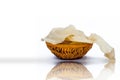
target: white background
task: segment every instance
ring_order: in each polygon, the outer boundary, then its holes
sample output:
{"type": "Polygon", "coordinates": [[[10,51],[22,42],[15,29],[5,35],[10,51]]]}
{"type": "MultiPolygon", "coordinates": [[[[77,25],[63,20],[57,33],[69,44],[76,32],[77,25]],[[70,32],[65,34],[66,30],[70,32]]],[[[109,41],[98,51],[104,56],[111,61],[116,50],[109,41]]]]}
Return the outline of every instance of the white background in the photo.
{"type": "MultiPolygon", "coordinates": [[[[71,24],[75,26],[76,26],[77,29],[84,31],[86,35],[90,35],[90,33],[96,33],[103,37],[110,45],[114,47],[116,56],[115,71],[116,72],[111,75],[113,76],[109,76],[108,80],[117,79],[119,76],[120,72],[119,68],[120,64],[120,55],[119,57],[120,49],[120,40],[119,36],[120,32],[119,26],[120,28],[120,2],[116,0],[62,0],[0,0],[0,80],[45,80],[49,71],[58,63],[62,61],[60,60],[55,58],[47,48],[45,44],[45,42],[41,42],[40,39],[45,37],[53,27],[65,27],[71,24]]],[[[104,65],[108,63],[107,59],[103,56],[103,54],[99,49],[97,45],[94,45],[93,47],[88,53],[84,59],[78,60],[77,61],[81,63],[86,67],[87,67],[94,77],[97,77],[100,73],[101,70],[104,69],[104,65]]]]}

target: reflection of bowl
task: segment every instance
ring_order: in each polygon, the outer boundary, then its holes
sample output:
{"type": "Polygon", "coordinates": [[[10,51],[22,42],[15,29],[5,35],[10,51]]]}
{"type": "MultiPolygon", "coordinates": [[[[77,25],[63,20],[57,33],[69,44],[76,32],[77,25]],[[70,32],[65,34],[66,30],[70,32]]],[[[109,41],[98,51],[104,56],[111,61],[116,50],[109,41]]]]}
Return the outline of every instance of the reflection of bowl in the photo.
{"type": "Polygon", "coordinates": [[[76,42],[68,41],[70,42],[66,42],[58,44],[53,44],[46,42],[47,46],[51,51],[54,55],[61,59],[77,59],[82,57],[92,48],[92,44],[90,43],[84,43],[76,42]]]}
{"type": "Polygon", "coordinates": [[[83,66],[84,65],[77,63],[72,63],[74,62],[70,63],[61,63],[56,66],[48,73],[47,78],[46,80],[83,80],[81,79],[86,80],[87,79],[88,80],[93,78],[91,73],[87,70],[87,68],[83,66]]]}

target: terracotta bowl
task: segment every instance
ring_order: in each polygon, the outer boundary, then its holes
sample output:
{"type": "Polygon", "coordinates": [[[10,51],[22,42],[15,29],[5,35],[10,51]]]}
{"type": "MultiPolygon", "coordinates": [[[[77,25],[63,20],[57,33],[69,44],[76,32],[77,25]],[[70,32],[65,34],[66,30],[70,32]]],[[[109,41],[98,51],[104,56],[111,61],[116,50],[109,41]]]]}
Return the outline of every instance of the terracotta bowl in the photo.
{"type": "Polygon", "coordinates": [[[64,41],[64,42],[57,44],[52,44],[48,42],[46,42],[46,44],[50,51],[56,56],[61,59],[77,59],[81,58],[91,49],[93,44],[91,43],[76,42],[68,41],[64,41]]]}

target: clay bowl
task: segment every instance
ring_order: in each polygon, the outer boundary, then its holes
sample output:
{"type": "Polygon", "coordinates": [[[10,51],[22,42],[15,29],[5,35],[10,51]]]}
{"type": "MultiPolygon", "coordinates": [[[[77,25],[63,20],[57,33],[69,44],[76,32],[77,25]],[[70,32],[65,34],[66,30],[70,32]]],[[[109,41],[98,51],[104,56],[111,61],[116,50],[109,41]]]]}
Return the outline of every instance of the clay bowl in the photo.
{"type": "Polygon", "coordinates": [[[66,59],[70,60],[73,59],[77,59],[81,58],[91,49],[93,44],[91,43],[76,42],[70,41],[64,41],[64,42],[57,44],[52,44],[48,42],[46,42],[46,44],[49,50],[57,57],[61,59],[66,59]]]}

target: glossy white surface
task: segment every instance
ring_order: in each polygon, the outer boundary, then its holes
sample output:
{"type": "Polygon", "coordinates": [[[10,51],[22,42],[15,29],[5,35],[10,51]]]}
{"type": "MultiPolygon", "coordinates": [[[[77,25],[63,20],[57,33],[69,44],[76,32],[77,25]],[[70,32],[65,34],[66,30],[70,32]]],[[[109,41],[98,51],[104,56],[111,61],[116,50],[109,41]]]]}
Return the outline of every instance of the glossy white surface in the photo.
{"type": "Polygon", "coordinates": [[[85,79],[89,78],[85,76],[88,71],[91,76],[93,77],[89,76],[91,80],[120,80],[120,49],[120,36],[119,38],[120,31],[119,26],[120,28],[120,12],[119,10],[120,6],[120,2],[116,0],[99,0],[101,1],[93,0],[59,0],[61,1],[55,0],[0,0],[0,80],[57,80],[73,80],[77,79],[80,80],[84,76],[85,79]],[[90,33],[96,33],[98,34],[106,40],[110,45],[114,47],[115,51],[116,58],[116,62],[115,63],[111,63],[105,58],[103,53],[100,50],[96,44],[94,44],[92,49],[90,50],[86,56],[81,59],[69,61],[57,59],[47,48],[44,42],[41,42],[40,39],[45,37],[53,27],[65,27],[69,25],[69,24],[73,24],[76,28],[81,30],[85,32],[86,35],[90,35],[90,33]],[[62,62],[63,67],[61,67],[57,71],[55,65],[59,68],[62,62]],[[80,69],[83,70],[84,74],[80,72],[80,69]],[[54,73],[52,71],[55,69],[54,73]],[[55,74],[54,76],[50,74],[55,74]],[[78,72],[77,70],[78,67],[78,72]]]}

